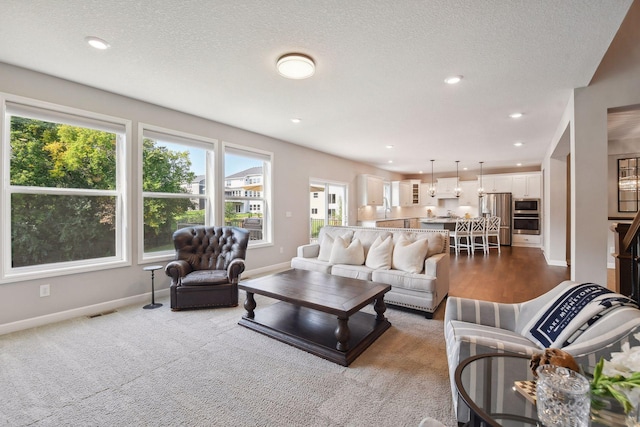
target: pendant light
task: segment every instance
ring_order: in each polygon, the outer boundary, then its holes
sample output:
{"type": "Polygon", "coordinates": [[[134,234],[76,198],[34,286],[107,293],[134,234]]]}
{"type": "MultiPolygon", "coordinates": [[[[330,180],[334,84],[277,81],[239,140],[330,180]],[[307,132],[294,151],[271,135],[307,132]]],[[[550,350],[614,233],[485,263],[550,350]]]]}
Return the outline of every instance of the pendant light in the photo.
{"type": "Polygon", "coordinates": [[[460,197],[462,191],[459,185],[459,181],[458,168],[459,161],[456,161],[456,187],[454,190],[454,194],[456,197],[460,197]]]}
{"type": "Polygon", "coordinates": [[[434,174],[433,169],[434,161],[432,158],[431,163],[431,185],[428,190],[428,192],[431,197],[435,197],[436,193],[436,189],[434,185],[434,174]]]}
{"type": "Polygon", "coordinates": [[[483,178],[482,166],[484,162],[482,161],[480,161],[480,185],[478,189],[478,196],[480,197],[484,197],[485,193],[486,194],[484,189],[482,180],[483,178]]]}

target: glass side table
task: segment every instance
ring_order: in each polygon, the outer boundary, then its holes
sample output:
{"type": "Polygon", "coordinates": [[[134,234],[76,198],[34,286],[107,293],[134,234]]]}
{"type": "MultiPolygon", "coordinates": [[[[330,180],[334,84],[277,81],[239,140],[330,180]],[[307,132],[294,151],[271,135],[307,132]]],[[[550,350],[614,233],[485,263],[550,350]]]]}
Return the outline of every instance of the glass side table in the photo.
{"type": "Polygon", "coordinates": [[[163,266],[161,265],[150,265],[152,266],[147,266],[142,269],[145,271],[151,271],[151,276],[152,292],[151,296],[152,298],[151,303],[144,306],[143,309],[154,309],[162,306],[163,304],[155,302],[154,277],[154,273],[155,271],[163,268],[163,266]]]}
{"type": "MultiPolygon", "coordinates": [[[[536,405],[515,390],[514,382],[524,380],[534,380],[529,367],[530,357],[522,355],[505,353],[492,353],[472,356],[462,361],[458,366],[455,372],[455,382],[460,396],[470,409],[470,421],[465,425],[473,427],[498,427],[502,426],[517,427],[523,427],[542,426],[538,421],[536,405]]],[[[624,417],[614,403],[603,402],[612,407],[598,409],[591,405],[591,427],[600,426],[618,427],[624,426],[624,417]]]]}

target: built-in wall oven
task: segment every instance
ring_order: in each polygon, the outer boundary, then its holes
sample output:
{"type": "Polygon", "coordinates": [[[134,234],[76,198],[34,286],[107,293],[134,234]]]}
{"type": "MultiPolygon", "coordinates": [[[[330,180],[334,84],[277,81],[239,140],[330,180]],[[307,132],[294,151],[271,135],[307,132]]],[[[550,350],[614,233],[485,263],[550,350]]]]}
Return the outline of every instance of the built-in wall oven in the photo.
{"type": "Polygon", "coordinates": [[[521,234],[540,235],[540,199],[535,199],[529,198],[527,199],[513,199],[513,211],[512,234],[521,234]]]}

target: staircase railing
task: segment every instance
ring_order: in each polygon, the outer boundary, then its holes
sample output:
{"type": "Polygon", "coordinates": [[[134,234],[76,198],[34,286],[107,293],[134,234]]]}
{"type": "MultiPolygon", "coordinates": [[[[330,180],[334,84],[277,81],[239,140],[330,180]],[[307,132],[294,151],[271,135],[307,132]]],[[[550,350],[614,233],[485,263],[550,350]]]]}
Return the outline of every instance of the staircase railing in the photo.
{"type": "Polygon", "coordinates": [[[630,279],[631,288],[629,297],[640,303],[640,281],[639,270],[640,236],[640,210],[635,216],[628,230],[624,236],[620,249],[620,254],[628,254],[630,261],[624,271],[617,272],[621,277],[626,274],[628,279],[630,279]]]}

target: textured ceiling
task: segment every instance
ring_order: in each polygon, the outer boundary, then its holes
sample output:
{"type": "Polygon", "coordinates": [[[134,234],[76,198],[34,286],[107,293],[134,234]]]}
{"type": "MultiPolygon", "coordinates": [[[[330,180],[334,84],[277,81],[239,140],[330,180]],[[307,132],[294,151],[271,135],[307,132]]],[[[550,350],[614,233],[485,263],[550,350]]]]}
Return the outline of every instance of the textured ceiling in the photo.
{"type": "Polygon", "coordinates": [[[573,88],[587,86],[631,4],[631,0],[533,0],[529,1],[375,0],[146,1],[114,0],[3,0],[1,8],[0,61],[31,69],[200,116],[393,171],[411,174],[430,169],[429,159],[436,159],[435,172],[454,171],[456,159],[462,167],[476,168],[481,160],[487,170],[514,166],[517,161],[526,166],[539,165],[559,123],[573,88]],[[314,58],[318,67],[313,78],[299,81],[281,78],[274,69],[277,58],[286,52],[302,52],[314,58]],[[100,36],[112,45],[106,52],[92,49],[83,41],[86,36],[100,36]],[[460,85],[444,85],[444,77],[458,74],[465,76],[460,85]],[[508,119],[508,114],[519,110],[525,114],[520,120],[508,119]],[[294,116],[303,120],[297,125],[290,121],[294,116]],[[512,145],[518,140],[525,144],[518,149],[512,145]]]}

